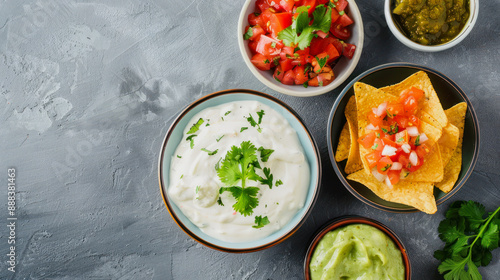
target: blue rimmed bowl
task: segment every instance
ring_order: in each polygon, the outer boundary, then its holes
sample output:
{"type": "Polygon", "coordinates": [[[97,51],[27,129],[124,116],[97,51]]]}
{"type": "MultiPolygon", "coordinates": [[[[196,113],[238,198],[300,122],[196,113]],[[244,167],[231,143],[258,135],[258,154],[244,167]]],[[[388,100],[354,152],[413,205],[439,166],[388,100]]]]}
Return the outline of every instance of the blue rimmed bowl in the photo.
{"type": "Polygon", "coordinates": [[[310,213],[316,201],[321,181],[321,161],[319,151],[315,141],[303,121],[294,110],[282,101],[269,95],[257,91],[242,89],[234,89],[212,93],[193,102],[184,109],[172,123],[162,143],[158,167],[160,191],[166,206],[173,219],[183,231],[195,240],[202,244],[214,249],[227,252],[240,253],[258,251],[275,245],[285,240],[298,230],[310,213]],[[228,242],[214,238],[204,233],[185,216],[182,212],[169,198],[168,191],[171,160],[179,143],[182,139],[184,129],[192,117],[204,109],[229,102],[248,101],[258,101],[272,108],[286,119],[297,134],[310,168],[310,182],[309,187],[304,205],[289,222],[279,230],[266,237],[256,241],[236,243],[228,242]]]}
{"type": "Polygon", "coordinates": [[[345,87],[335,101],[330,114],[327,129],[327,141],[330,159],[337,176],[350,193],[363,202],[373,207],[390,212],[414,212],[419,211],[411,206],[386,201],[380,198],[369,189],[360,183],[346,179],[347,175],[344,170],[346,161],[336,162],[334,156],[341,131],[346,120],[344,110],[349,98],[354,95],[354,84],[359,81],[378,88],[399,83],[411,75],[419,71],[423,71],[427,73],[438,96],[442,105],[445,110],[461,102],[466,102],[467,108],[463,137],[462,158],[462,164],[459,176],[451,192],[445,193],[435,188],[434,195],[436,199],[436,204],[439,205],[450,198],[459,191],[472,173],[478,157],[480,142],[480,135],[478,119],[470,101],[465,92],[453,81],[443,74],[431,68],[409,63],[389,63],[372,68],[359,75],[345,87]]]}

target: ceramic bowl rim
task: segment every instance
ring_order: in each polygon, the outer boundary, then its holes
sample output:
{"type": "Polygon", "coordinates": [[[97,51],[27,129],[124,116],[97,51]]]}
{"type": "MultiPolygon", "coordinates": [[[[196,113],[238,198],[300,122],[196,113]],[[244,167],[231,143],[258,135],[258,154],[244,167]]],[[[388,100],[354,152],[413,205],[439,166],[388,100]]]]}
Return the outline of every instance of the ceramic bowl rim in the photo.
{"type": "Polygon", "coordinates": [[[269,248],[282,242],[291,236],[304,224],[311,212],[317,200],[321,185],[322,171],[321,156],[316,142],[311,132],[307,127],[303,119],[299,116],[297,112],[284,102],[275,97],[258,91],[247,89],[229,89],[211,93],[196,100],[187,105],[177,116],[170,126],[162,142],[158,162],[158,175],[160,191],[163,201],[170,215],[177,225],[189,236],[199,243],[213,249],[225,252],[234,253],[244,253],[253,252],[269,248]],[[283,232],[278,238],[266,243],[260,244],[256,246],[243,248],[233,248],[229,246],[222,246],[209,242],[192,232],[178,217],[173,208],[166,192],[167,185],[164,180],[164,175],[162,169],[164,160],[166,160],[165,155],[168,140],[181,120],[193,109],[204,102],[214,98],[232,94],[246,94],[256,96],[267,99],[277,105],[282,107],[292,115],[303,128],[303,132],[309,140],[308,144],[314,152],[315,164],[317,167],[317,174],[311,174],[310,182],[316,181],[313,192],[310,199],[305,201],[303,208],[307,207],[299,221],[288,231],[283,232]]]}
{"type": "Polygon", "coordinates": [[[476,164],[479,153],[480,143],[480,133],[479,122],[475,111],[469,99],[463,90],[452,80],[440,72],[434,69],[416,64],[404,62],[397,62],[379,65],[367,70],[359,75],[346,86],[339,95],[333,105],[328,119],[327,134],[327,139],[328,151],[331,163],[337,176],[347,190],[362,202],[375,208],[383,211],[397,213],[407,213],[420,212],[415,207],[404,208],[391,207],[377,203],[365,197],[352,187],[340,170],[338,164],[335,160],[335,151],[333,147],[331,136],[332,131],[333,119],[337,110],[343,110],[346,108],[339,108],[339,104],[356,82],[369,75],[375,72],[391,68],[410,68],[432,73],[445,81],[453,87],[467,105],[467,111],[471,116],[473,129],[475,133],[474,140],[475,144],[470,166],[465,173],[463,179],[456,181],[452,190],[436,201],[437,206],[449,199],[461,189],[472,173],[476,164]]]}
{"type": "Polygon", "coordinates": [[[404,244],[398,235],[390,228],[381,222],[370,218],[357,215],[345,215],[333,219],[327,222],[314,233],[308,247],[304,261],[304,276],[306,280],[310,280],[310,273],[309,264],[315,249],[321,239],[329,232],[338,228],[352,224],[363,224],[372,226],[382,231],[394,242],[396,246],[401,252],[405,269],[405,280],[411,280],[411,263],[409,254],[404,244]]]}

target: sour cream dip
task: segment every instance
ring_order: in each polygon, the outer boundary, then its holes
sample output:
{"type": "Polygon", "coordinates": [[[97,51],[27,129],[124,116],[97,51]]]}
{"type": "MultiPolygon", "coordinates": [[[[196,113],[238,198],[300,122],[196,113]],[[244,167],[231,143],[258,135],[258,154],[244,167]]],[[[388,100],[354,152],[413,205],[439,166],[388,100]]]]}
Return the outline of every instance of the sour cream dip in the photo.
{"type": "MultiPolygon", "coordinates": [[[[184,130],[183,137],[171,159],[169,182],[167,193],[169,197],[190,221],[206,234],[222,241],[235,243],[254,241],[265,237],[277,231],[289,222],[292,218],[304,205],[310,181],[310,168],[296,132],[283,116],[270,107],[257,101],[237,101],[223,104],[205,109],[193,116],[184,130]],[[233,150],[243,147],[243,142],[248,142],[254,147],[253,151],[258,162],[254,162],[251,167],[256,175],[249,179],[242,186],[242,180],[235,181],[234,185],[229,185],[221,180],[221,175],[228,172],[219,170],[227,163],[226,156],[233,150]],[[240,211],[236,211],[234,205],[239,202],[230,188],[246,189],[255,187],[257,191],[255,197],[257,204],[244,214],[240,211]]],[[[243,173],[241,166],[235,170],[243,173]]]]}

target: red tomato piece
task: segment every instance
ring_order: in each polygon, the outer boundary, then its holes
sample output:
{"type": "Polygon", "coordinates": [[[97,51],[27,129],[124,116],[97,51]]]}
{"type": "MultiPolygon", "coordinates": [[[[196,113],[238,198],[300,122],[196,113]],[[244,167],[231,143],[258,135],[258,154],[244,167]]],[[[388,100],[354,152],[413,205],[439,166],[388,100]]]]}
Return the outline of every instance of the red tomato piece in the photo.
{"type": "Polygon", "coordinates": [[[383,118],[385,117],[384,115],[380,116],[375,115],[375,113],[371,112],[368,115],[368,119],[371,124],[375,127],[377,127],[382,128],[383,124],[383,118]]]}
{"type": "Polygon", "coordinates": [[[344,11],[348,4],[347,0],[338,0],[335,4],[336,8],[339,12],[342,11],[344,11]]]}
{"type": "Polygon", "coordinates": [[[356,45],[347,43],[344,43],[343,46],[343,50],[342,54],[349,59],[353,59],[352,58],[354,54],[356,49],[356,45]]]}
{"type": "Polygon", "coordinates": [[[388,145],[394,147],[398,147],[398,145],[392,140],[386,137],[385,137],[381,138],[381,139],[384,145],[388,145]]]}
{"type": "Polygon", "coordinates": [[[248,16],[248,21],[251,26],[253,26],[258,25],[263,26],[265,23],[260,16],[260,14],[256,13],[250,13],[248,16]]]}
{"type": "Polygon", "coordinates": [[[381,174],[386,175],[389,171],[392,166],[393,162],[389,157],[385,156],[383,157],[381,157],[379,161],[377,163],[377,171],[381,174]]]}
{"type": "Polygon", "coordinates": [[[344,27],[348,26],[354,23],[354,21],[344,12],[338,19],[336,22],[338,24],[344,27]]]}
{"type": "Polygon", "coordinates": [[[282,70],[281,66],[277,66],[273,75],[274,79],[280,82],[282,82],[285,72],[285,71],[282,70]]]}
{"type": "Polygon", "coordinates": [[[256,50],[257,52],[266,56],[271,56],[278,55],[280,52],[283,45],[282,41],[269,37],[265,35],[261,35],[258,41],[258,46],[257,44],[256,50]]]}
{"type": "Polygon", "coordinates": [[[392,102],[388,104],[386,108],[387,115],[389,118],[393,118],[398,115],[402,115],[404,108],[400,103],[394,103],[392,102]]]}
{"type": "Polygon", "coordinates": [[[410,115],[408,118],[408,126],[414,126],[419,127],[420,125],[420,119],[414,115],[410,115]]]}
{"type": "Polygon", "coordinates": [[[289,13],[286,12],[282,13],[278,13],[271,15],[270,19],[270,23],[269,30],[272,36],[272,37],[277,38],[279,32],[286,28],[292,24],[292,15],[289,13]]]}
{"type": "Polygon", "coordinates": [[[285,59],[280,60],[280,64],[281,68],[283,71],[287,71],[292,69],[294,67],[292,63],[292,59],[285,58],[285,59]]]}
{"type": "Polygon", "coordinates": [[[332,24],[330,31],[335,37],[340,39],[342,40],[346,40],[351,36],[351,32],[346,28],[338,24],[332,24]]]}
{"type": "Polygon", "coordinates": [[[362,136],[357,140],[359,144],[360,144],[365,148],[370,150],[373,145],[375,138],[376,140],[376,136],[375,132],[370,132],[362,136]]]}
{"type": "Polygon", "coordinates": [[[373,142],[373,144],[370,149],[376,151],[382,152],[383,148],[384,148],[384,144],[383,140],[379,138],[375,138],[373,142]]]}
{"type": "Polygon", "coordinates": [[[404,144],[409,142],[409,136],[406,130],[404,130],[395,134],[395,141],[398,146],[402,146],[404,144]]]}
{"type": "Polygon", "coordinates": [[[293,70],[289,70],[287,71],[286,71],[281,82],[284,84],[289,85],[293,85],[294,83],[295,74],[293,70]]]}
{"type": "Polygon", "coordinates": [[[335,9],[331,9],[331,22],[334,23],[338,20],[340,16],[338,11],[335,9]]]}
{"type": "MultiPolygon", "coordinates": [[[[309,16],[311,16],[315,9],[317,5],[317,1],[315,0],[303,0],[301,7],[302,6],[309,6],[308,12],[309,16]]],[[[298,7],[297,4],[296,6],[298,7]]]]}
{"type": "Polygon", "coordinates": [[[336,60],[339,56],[340,58],[340,54],[337,49],[333,44],[328,44],[328,45],[325,50],[328,55],[328,58],[327,63],[329,64],[336,60]]]}
{"type": "Polygon", "coordinates": [[[305,72],[305,66],[298,66],[294,68],[295,78],[295,84],[299,85],[303,84],[308,81],[309,78],[305,72]]]}
{"type": "Polygon", "coordinates": [[[423,159],[430,151],[429,147],[424,143],[423,143],[416,147],[416,150],[415,150],[419,158],[423,159]]]}
{"type": "Polygon", "coordinates": [[[380,151],[375,151],[370,153],[366,155],[365,154],[365,158],[370,168],[370,169],[376,166],[378,162],[381,157],[381,155],[380,151]]]}
{"type": "Polygon", "coordinates": [[[256,54],[257,53],[256,48],[258,44],[258,41],[249,41],[248,46],[249,44],[249,47],[253,54],[256,54]]]}
{"type": "Polygon", "coordinates": [[[271,6],[267,3],[267,0],[257,0],[255,4],[258,11],[263,12],[271,6]]]}
{"type": "MultiPolygon", "coordinates": [[[[281,9],[289,13],[291,13],[293,9],[295,2],[294,0],[279,0],[279,5],[280,5],[281,9]]],[[[278,0],[274,0],[277,2],[278,0]]]]}
{"type": "Polygon", "coordinates": [[[412,125],[409,125],[409,120],[408,118],[404,116],[399,115],[395,117],[395,119],[398,125],[400,131],[408,127],[412,125]]]}
{"type": "Polygon", "coordinates": [[[260,39],[260,36],[264,34],[266,34],[265,33],[264,29],[259,26],[260,25],[256,25],[252,27],[248,27],[244,30],[248,31],[248,28],[252,28],[252,35],[249,39],[250,41],[254,41],[260,39]]]}
{"type": "Polygon", "coordinates": [[[323,73],[319,74],[308,81],[308,85],[311,86],[326,86],[332,82],[335,78],[335,77],[332,70],[331,73],[323,73]]]}
{"type": "Polygon", "coordinates": [[[258,53],[254,55],[251,60],[252,64],[254,64],[258,69],[263,70],[270,70],[271,66],[271,62],[269,58],[259,53],[258,53]]]}
{"type": "Polygon", "coordinates": [[[401,170],[389,170],[389,172],[387,174],[388,178],[392,185],[394,185],[398,183],[400,179],[400,176],[401,170]]]}

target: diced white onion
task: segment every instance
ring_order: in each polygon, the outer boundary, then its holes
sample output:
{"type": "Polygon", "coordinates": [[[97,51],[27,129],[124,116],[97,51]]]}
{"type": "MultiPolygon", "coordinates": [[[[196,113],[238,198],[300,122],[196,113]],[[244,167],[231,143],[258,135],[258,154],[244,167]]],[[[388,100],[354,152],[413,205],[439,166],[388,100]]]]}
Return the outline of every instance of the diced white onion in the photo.
{"type": "Polygon", "coordinates": [[[375,115],[377,112],[377,108],[372,108],[372,111],[375,115]]]}
{"type": "Polygon", "coordinates": [[[367,125],[365,129],[368,130],[378,130],[379,129],[378,125],[377,127],[372,126],[374,125],[370,123],[371,124],[367,125]]]}
{"type": "Polygon", "coordinates": [[[379,173],[377,170],[377,168],[373,168],[375,169],[372,169],[372,173],[373,175],[378,181],[383,182],[387,176],[379,173]]]}
{"type": "Polygon", "coordinates": [[[385,181],[385,183],[388,187],[392,189],[393,187],[393,186],[390,181],[388,176],[387,178],[386,176],[385,181]]]}
{"type": "Polygon", "coordinates": [[[396,154],[397,148],[393,147],[389,145],[385,145],[382,151],[381,155],[384,156],[392,156],[396,154]]]}
{"type": "Polygon", "coordinates": [[[418,163],[418,157],[415,151],[412,151],[409,156],[410,163],[414,166],[416,166],[418,163]]]}
{"type": "Polygon", "coordinates": [[[421,133],[420,135],[419,142],[422,143],[423,143],[428,140],[428,138],[425,133],[421,133]]]}
{"type": "Polygon", "coordinates": [[[408,133],[409,136],[413,136],[414,137],[419,135],[418,128],[414,126],[410,127],[407,127],[406,129],[408,133]]]}
{"type": "Polygon", "coordinates": [[[387,106],[387,102],[385,102],[379,105],[375,114],[375,115],[379,117],[382,116],[382,115],[385,111],[387,106]]]}
{"type": "Polygon", "coordinates": [[[390,170],[401,170],[402,168],[402,164],[399,162],[393,162],[392,167],[391,166],[390,170]]]}
{"type": "Polygon", "coordinates": [[[406,143],[401,146],[402,150],[406,153],[410,153],[411,149],[411,146],[407,143],[406,143]]]}

